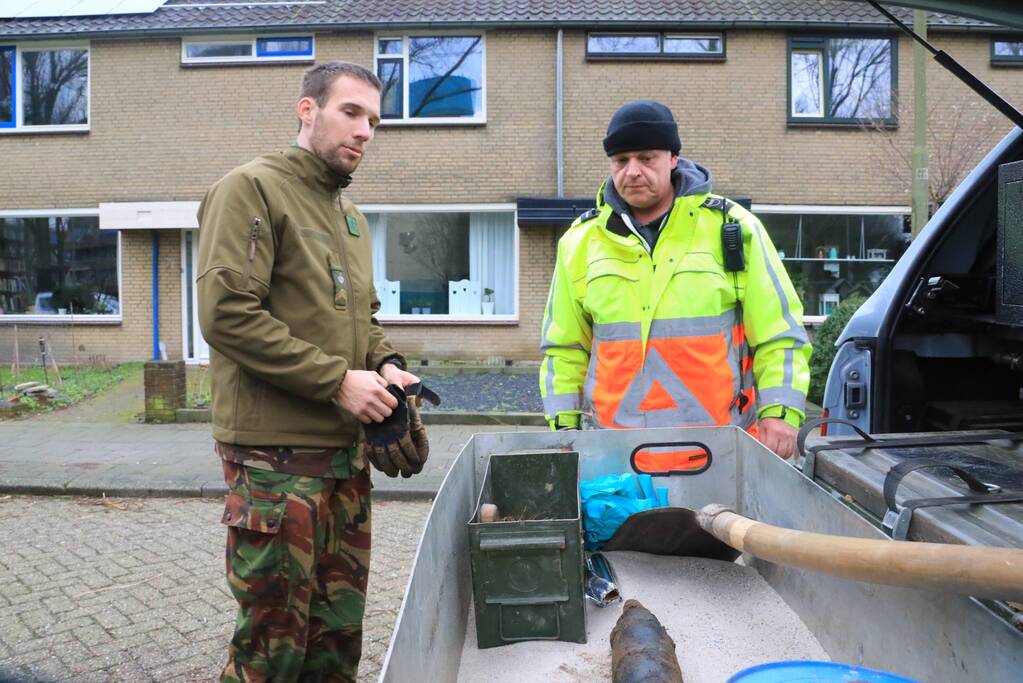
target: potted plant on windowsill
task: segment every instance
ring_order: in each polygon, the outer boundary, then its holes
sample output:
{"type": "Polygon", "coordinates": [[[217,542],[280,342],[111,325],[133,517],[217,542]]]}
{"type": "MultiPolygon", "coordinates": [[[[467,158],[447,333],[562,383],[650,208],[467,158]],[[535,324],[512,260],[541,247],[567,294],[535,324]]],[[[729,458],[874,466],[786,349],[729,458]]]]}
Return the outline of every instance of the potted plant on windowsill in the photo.
{"type": "Polygon", "coordinates": [[[494,306],[495,306],[493,298],[494,290],[490,288],[484,288],[484,291],[481,304],[483,315],[494,315],[494,306]]]}

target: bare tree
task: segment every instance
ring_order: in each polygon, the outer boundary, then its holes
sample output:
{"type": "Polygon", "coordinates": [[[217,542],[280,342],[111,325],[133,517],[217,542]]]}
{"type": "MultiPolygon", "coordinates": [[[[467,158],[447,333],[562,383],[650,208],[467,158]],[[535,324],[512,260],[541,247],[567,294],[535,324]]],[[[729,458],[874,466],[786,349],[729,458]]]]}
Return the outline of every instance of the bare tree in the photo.
{"type": "Polygon", "coordinates": [[[26,123],[43,125],[52,124],[84,123],[86,119],[85,107],[86,99],[88,52],[84,50],[62,50],[30,51],[22,53],[25,97],[24,114],[26,123]]]}
{"type": "MultiPolygon", "coordinates": [[[[928,107],[928,179],[929,201],[934,210],[939,208],[983,155],[1005,131],[1004,120],[998,112],[977,99],[949,102],[946,97],[938,101],[931,101],[928,107]]],[[[899,186],[911,190],[913,177],[912,146],[906,136],[899,136],[889,119],[871,118],[863,121],[860,125],[871,133],[870,155],[873,164],[899,186]]]]}

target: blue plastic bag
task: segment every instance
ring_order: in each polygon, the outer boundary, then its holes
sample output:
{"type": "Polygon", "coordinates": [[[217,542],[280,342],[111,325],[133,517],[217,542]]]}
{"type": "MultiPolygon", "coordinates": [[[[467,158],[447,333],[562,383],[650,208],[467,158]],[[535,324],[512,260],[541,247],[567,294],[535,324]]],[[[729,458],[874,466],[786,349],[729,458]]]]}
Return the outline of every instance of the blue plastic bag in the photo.
{"type": "Polygon", "coordinates": [[[580,482],[580,498],[583,516],[584,547],[588,550],[598,550],[610,539],[625,520],[632,514],[658,507],[668,506],[667,488],[654,488],[651,476],[626,473],[607,476],[580,482]]]}

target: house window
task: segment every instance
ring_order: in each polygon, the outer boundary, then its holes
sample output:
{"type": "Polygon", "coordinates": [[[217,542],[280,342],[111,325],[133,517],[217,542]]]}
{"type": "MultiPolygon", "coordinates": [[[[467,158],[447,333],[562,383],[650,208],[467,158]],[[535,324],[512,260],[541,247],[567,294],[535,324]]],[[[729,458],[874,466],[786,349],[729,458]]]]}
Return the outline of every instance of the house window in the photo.
{"type": "Polygon", "coordinates": [[[1017,39],[992,39],[991,63],[1012,64],[1023,65],[1023,40],[1017,39]]]}
{"type": "Polygon", "coordinates": [[[100,231],[97,215],[41,215],[0,216],[0,315],[60,315],[120,316],[118,233],[111,231],[100,231]]]}
{"type": "Polygon", "coordinates": [[[312,61],[314,57],[314,38],[310,36],[264,36],[258,37],[235,36],[212,38],[182,38],[182,55],[181,60],[183,64],[208,64],[295,61],[312,61]]]}
{"type": "Polygon", "coordinates": [[[679,59],[720,59],[725,57],[724,35],[720,33],[704,34],[669,33],[590,33],[587,37],[587,57],[598,59],[645,59],[656,58],[679,59]]]}
{"type": "Polygon", "coordinates": [[[49,46],[45,47],[0,45],[0,132],[88,131],[89,113],[89,48],[85,46],[49,46]]]}
{"type": "Polygon", "coordinates": [[[376,70],[383,84],[382,101],[382,117],[384,121],[414,123],[481,123],[485,121],[485,93],[484,40],[482,35],[414,35],[395,37],[378,37],[376,43],[376,70]]]}
{"type": "Polygon", "coordinates": [[[824,38],[794,38],[789,40],[789,123],[857,123],[867,121],[879,121],[888,124],[895,124],[893,100],[896,82],[896,42],[888,38],[846,37],[824,38]]]}
{"type": "Polygon", "coordinates": [[[809,322],[822,321],[841,300],[856,296],[869,296],[884,280],[909,243],[904,231],[905,215],[901,209],[885,208],[869,209],[850,207],[847,213],[841,213],[833,207],[821,207],[817,213],[812,207],[776,207],[753,207],[773,242],[803,305],[806,318],[809,322]]]}
{"type": "Polygon", "coordinates": [[[443,207],[403,207],[399,210],[377,211],[367,210],[373,242],[373,261],[374,283],[381,302],[380,315],[385,316],[438,316],[442,319],[474,319],[515,320],[517,289],[517,233],[514,210],[467,211],[443,207]]]}

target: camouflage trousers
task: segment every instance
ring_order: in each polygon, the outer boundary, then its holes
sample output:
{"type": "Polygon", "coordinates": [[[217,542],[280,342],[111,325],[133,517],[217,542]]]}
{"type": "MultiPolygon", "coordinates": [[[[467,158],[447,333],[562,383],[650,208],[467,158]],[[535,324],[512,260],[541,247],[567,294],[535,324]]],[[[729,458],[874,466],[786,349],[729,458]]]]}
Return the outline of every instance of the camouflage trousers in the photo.
{"type": "Polygon", "coordinates": [[[228,584],[239,605],[228,661],[220,680],[233,683],[293,682],[310,683],[355,683],[361,651],[363,619],[370,558],[371,516],[369,471],[362,468],[350,479],[311,477],[276,472],[223,461],[225,480],[230,488],[222,521],[228,528],[226,565],[228,584]]]}

